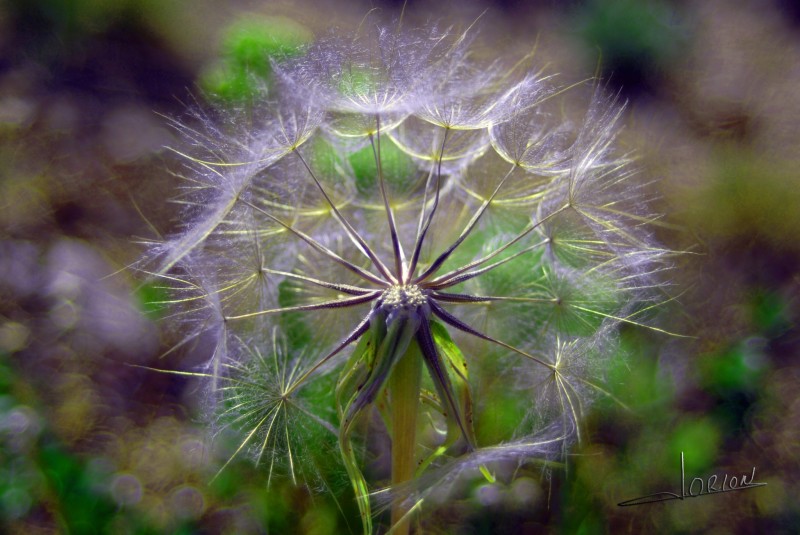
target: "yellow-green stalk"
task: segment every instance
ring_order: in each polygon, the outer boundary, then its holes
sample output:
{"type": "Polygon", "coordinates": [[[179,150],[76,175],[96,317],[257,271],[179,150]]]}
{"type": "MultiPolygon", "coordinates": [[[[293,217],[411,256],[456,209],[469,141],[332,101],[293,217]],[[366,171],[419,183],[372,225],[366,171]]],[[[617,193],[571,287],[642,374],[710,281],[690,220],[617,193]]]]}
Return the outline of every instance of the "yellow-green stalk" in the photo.
{"type": "MultiPolygon", "coordinates": [[[[389,390],[391,401],[392,474],[391,478],[393,487],[413,479],[416,468],[416,432],[421,380],[422,356],[417,342],[412,342],[405,353],[399,360],[389,380],[389,390]]],[[[406,535],[409,531],[411,517],[404,517],[410,510],[402,501],[396,501],[392,507],[391,521],[395,535],[406,535]]]]}

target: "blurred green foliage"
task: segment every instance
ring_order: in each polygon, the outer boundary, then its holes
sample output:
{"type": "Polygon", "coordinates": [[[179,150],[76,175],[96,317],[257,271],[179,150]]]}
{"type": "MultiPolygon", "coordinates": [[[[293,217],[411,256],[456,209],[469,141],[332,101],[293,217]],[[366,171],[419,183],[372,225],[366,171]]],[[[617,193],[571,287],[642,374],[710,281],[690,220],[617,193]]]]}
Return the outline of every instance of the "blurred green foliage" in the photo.
{"type": "MultiPolygon", "coordinates": [[[[279,322],[281,326],[281,330],[285,335],[287,340],[289,351],[294,352],[302,351],[313,338],[312,329],[306,322],[306,318],[302,313],[296,312],[285,312],[280,315],[279,322]]],[[[278,300],[279,306],[284,307],[297,306],[300,302],[299,294],[304,287],[292,279],[287,279],[278,284],[278,300]]]]}
{"type": "Polygon", "coordinates": [[[793,162],[773,158],[733,144],[722,144],[716,147],[714,172],[710,179],[690,191],[687,199],[690,204],[684,206],[686,220],[712,237],[731,239],[742,238],[748,240],[756,239],[780,250],[800,251],[800,195],[800,190],[797,186],[797,169],[793,162]]]}
{"type": "Polygon", "coordinates": [[[756,347],[752,347],[751,340],[744,340],[717,354],[705,355],[701,357],[698,366],[704,387],[724,393],[735,391],[743,391],[752,392],[757,389],[765,371],[765,360],[756,347]]]}
{"type": "Polygon", "coordinates": [[[135,292],[135,296],[138,302],[138,306],[142,313],[152,320],[157,320],[161,318],[166,307],[164,304],[168,299],[168,294],[164,288],[156,283],[150,282],[145,282],[136,288],[135,292]]]}
{"type": "Polygon", "coordinates": [[[686,43],[685,30],[678,25],[673,6],[660,0],[590,0],[580,3],[574,14],[579,35],[591,53],[599,53],[603,72],[626,91],[635,91],[641,86],[649,83],[649,79],[658,74],[674,60],[686,43]]]}
{"type": "Polygon", "coordinates": [[[38,402],[30,397],[31,391],[7,363],[8,355],[0,355],[0,449],[0,529],[23,533],[27,521],[41,522],[48,517],[63,532],[77,535],[115,532],[113,526],[122,522],[135,533],[157,533],[144,518],[118,506],[109,493],[111,474],[107,466],[98,459],[88,461],[73,453],[57,439],[36,407],[38,402]]]}
{"type": "Polygon", "coordinates": [[[291,19],[282,17],[246,16],[226,27],[221,38],[220,51],[220,58],[204,71],[200,79],[200,86],[209,94],[220,101],[236,103],[248,102],[270,83],[272,68],[271,62],[297,55],[303,47],[312,41],[313,35],[306,27],[291,19]]]}
{"type": "MultiPolygon", "coordinates": [[[[411,180],[417,173],[410,157],[400,150],[394,142],[389,139],[384,138],[381,144],[381,158],[383,177],[387,184],[400,194],[415,187],[415,181],[411,180]]],[[[349,155],[348,159],[353,171],[358,192],[365,197],[378,186],[378,174],[373,153],[372,145],[369,145],[349,155]]]]}
{"type": "MultiPolygon", "coordinates": [[[[704,472],[712,468],[717,459],[720,443],[720,432],[716,423],[710,418],[702,417],[698,418],[687,418],[680,422],[672,431],[669,446],[669,460],[679,459],[682,452],[684,453],[684,460],[687,473],[694,474],[704,472]]],[[[668,466],[676,466],[673,462],[668,466]]]]}

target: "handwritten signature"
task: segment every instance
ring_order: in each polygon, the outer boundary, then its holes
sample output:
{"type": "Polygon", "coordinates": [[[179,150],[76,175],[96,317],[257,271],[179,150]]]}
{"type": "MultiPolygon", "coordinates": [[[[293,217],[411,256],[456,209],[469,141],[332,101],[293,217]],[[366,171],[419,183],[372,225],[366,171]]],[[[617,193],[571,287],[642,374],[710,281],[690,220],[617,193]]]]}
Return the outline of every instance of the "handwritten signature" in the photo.
{"type": "Polygon", "coordinates": [[[751,488],[764,486],[768,483],[755,483],[755,468],[754,466],[748,480],[748,474],[744,474],[739,478],[735,476],[730,477],[725,473],[721,486],[717,486],[719,479],[717,475],[712,475],[705,479],[698,477],[692,479],[687,492],[684,459],[684,452],[681,452],[681,483],[680,494],[664,491],[621,502],[617,506],[632,506],[674,500],[681,500],[720,493],[744,490],[751,488]]]}

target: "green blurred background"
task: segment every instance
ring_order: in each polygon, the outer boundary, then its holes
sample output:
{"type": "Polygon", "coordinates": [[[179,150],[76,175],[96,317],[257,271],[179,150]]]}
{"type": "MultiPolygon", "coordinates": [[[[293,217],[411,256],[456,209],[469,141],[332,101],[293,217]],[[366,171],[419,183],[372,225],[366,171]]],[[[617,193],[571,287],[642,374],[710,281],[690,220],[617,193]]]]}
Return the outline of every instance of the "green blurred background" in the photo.
{"type": "MultiPolygon", "coordinates": [[[[163,202],[176,194],[178,161],[162,149],[177,139],[164,116],[181,118],[189,107],[248,106],[259,84],[269,84],[270,59],[289,56],[333,25],[352,28],[373,5],[365,2],[217,2],[210,0],[6,0],[0,3],[0,533],[357,533],[360,523],[347,491],[334,496],[267,480],[243,460],[209,482],[236,443],[223,433],[211,448],[206,440],[202,386],[187,378],[153,373],[130,364],[187,370],[203,361],[203,344],[162,356],[181,336],[158,321],[164,312],[149,304],[158,298],[158,288],[141,283],[129,267],[144,251],[139,243],[174,231],[176,207],[163,202]]],[[[676,256],[666,292],[675,298],[659,322],[695,338],[679,339],[636,328],[623,329],[623,358],[608,374],[612,392],[634,410],[602,401],[591,412],[588,444],[571,452],[566,468],[534,478],[469,486],[440,509],[441,533],[791,533],[800,527],[800,341],[797,330],[800,271],[800,10],[789,0],[605,0],[524,2],[507,0],[490,3],[407,2],[409,24],[437,18],[466,24],[481,15],[481,36],[493,51],[527,51],[537,39],[540,62],[570,79],[600,72],[608,88],[629,100],[623,145],[641,154],[640,175],[660,197],[657,208],[666,214],[658,234],[665,246],[688,253],[676,256]],[[695,499],[623,508],[617,502],[664,490],[677,491],[680,453],[685,453],[687,476],[755,474],[765,487],[695,499]]],[[[388,1],[378,5],[389,14],[403,6],[388,1]]]]}

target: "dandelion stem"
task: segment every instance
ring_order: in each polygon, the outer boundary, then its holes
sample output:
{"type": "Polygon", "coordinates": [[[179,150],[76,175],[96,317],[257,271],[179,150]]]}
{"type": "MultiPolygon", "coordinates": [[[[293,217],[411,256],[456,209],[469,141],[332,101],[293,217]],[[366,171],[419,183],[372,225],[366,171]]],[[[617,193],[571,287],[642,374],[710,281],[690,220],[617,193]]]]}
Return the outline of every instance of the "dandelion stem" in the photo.
{"type": "MultiPolygon", "coordinates": [[[[410,480],[414,477],[416,466],[415,452],[417,419],[421,381],[421,367],[422,359],[420,349],[416,341],[412,341],[405,353],[398,361],[389,379],[389,389],[391,400],[392,484],[398,485],[410,480]]],[[[393,503],[391,516],[394,533],[401,535],[409,534],[410,522],[409,509],[401,499],[393,503]]]]}

